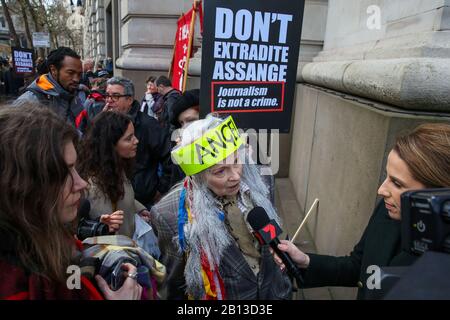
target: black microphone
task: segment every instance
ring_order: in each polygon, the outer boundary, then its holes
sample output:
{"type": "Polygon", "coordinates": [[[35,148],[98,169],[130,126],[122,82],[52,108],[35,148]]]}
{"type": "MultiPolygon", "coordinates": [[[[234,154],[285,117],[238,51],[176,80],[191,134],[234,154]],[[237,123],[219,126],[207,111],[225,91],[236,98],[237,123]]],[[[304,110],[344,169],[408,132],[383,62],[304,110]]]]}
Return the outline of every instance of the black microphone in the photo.
{"type": "Polygon", "coordinates": [[[278,244],[280,244],[278,237],[282,232],[282,230],[276,222],[275,220],[269,218],[264,208],[260,207],[254,207],[249,213],[247,217],[248,222],[254,231],[255,238],[257,238],[261,245],[270,245],[271,247],[281,259],[286,267],[288,274],[295,278],[299,287],[303,286],[303,279],[300,270],[287,253],[282,251],[278,248],[278,244]]]}
{"type": "Polygon", "coordinates": [[[78,210],[78,216],[81,218],[89,219],[89,215],[91,208],[90,203],[88,199],[84,199],[82,200],[78,210]]]}

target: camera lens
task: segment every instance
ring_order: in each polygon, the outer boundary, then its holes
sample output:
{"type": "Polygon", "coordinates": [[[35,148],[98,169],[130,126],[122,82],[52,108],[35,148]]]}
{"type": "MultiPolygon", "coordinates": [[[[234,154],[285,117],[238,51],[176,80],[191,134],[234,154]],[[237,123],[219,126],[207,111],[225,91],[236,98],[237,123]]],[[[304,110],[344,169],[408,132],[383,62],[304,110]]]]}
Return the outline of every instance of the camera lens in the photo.
{"type": "Polygon", "coordinates": [[[80,240],[83,240],[90,237],[94,237],[98,236],[107,235],[109,234],[109,227],[105,224],[96,221],[88,220],[82,218],[79,223],[77,233],[77,235],[80,240]]]}

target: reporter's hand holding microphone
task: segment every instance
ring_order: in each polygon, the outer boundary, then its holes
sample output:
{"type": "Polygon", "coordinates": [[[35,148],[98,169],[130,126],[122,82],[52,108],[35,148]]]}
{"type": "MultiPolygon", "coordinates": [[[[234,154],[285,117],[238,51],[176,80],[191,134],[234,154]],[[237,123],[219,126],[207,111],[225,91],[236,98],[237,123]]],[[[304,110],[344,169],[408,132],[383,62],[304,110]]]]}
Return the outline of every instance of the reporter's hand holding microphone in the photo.
{"type": "MultiPolygon", "coordinates": [[[[280,244],[278,244],[278,249],[283,252],[286,252],[291,258],[294,263],[300,268],[308,268],[310,260],[308,255],[304,253],[299,249],[291,242],[287,240],[280,240],[280,244]]],[[[280,257],[272,249],[271,251],[274,256],[274,259],[277,264],[281,270],[285,270],[286,267],[280,257]]]]}
{"type": "Polygon", "coordinates": [[[269,245],[272,252],[276,252],[278,260],[283,264],[283,268],[285,268],[290,276],[295,279],[300,287],[303,285],[303,279],[300,271],[294,260],[286,253],[278,249],[281,242],[277,237],[283,232],[275,220],[270,218],[264,208],[256,206],[247,214],[247,221],[253,230],[254,235],[261,245],[269,245]]]}

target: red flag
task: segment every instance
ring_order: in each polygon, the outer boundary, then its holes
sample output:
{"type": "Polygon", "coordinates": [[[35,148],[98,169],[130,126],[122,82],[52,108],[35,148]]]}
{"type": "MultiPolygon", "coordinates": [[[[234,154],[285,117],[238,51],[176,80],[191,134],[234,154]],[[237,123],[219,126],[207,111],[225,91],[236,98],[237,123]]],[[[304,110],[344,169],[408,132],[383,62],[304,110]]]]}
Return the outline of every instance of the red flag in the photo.
{"type": "Polygon", "coordinates": [[[175,45],[174,52],[174,56],[172,64],[172,86],[177,89],[181,91],[183,90],[183,83],[184,69],[186,62],[188,58],[187,56],[189,51],[190,37],[190,28],[192,17],[194,11],[192,8],[190,11],[180,17],[177,23],[177,29],[175,45]]]}

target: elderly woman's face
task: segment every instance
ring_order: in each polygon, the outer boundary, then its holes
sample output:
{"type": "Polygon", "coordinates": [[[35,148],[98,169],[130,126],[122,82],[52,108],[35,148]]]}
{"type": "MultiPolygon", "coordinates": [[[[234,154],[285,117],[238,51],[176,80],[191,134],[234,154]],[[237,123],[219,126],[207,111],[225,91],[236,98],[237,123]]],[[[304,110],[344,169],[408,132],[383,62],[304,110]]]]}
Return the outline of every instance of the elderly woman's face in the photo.
{"type": "Polygon", "coordinates": [[[238,164],[238,156],[236,151],[223,161],[215,165],[207,170],[205,174],[206,182],[209,189],[219,197],[228,196],[232,196],[236,195],[239,191],[240,187],[240,183],[242,172],[242,164],[238,164]]]}
{"type": "Polygon", "coordinates": [[[395,220],[401,220],[401,210],[400,206],[401,202],[401,194],[407,191],[412,190],[424,189],[425,187],[422,183],[414,179],[406,163],[398,156],[399,155],[394,150],[390,152],[387,160],[386,169],[387,177],[378,190],[378,194],[383,197],[390,217],[395,220]]]}

